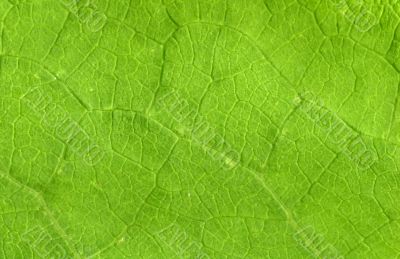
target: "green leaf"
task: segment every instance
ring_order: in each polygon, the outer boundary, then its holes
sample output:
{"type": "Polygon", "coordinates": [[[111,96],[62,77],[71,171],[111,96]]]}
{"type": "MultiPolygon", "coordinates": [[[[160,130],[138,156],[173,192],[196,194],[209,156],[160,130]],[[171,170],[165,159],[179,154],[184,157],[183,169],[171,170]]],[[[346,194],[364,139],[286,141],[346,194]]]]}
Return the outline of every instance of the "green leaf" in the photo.
{"type": "Polygon", "coordinates": [[[399,7],[394,1],[344,0],[315,1],[265,0],[152,0],[148,1],[128,0],[10,0],[0,2],[1,32],[0,51],[0,258],[397,258],[400,252],[400,119],[399,84],[400,58],[399,7]]]}

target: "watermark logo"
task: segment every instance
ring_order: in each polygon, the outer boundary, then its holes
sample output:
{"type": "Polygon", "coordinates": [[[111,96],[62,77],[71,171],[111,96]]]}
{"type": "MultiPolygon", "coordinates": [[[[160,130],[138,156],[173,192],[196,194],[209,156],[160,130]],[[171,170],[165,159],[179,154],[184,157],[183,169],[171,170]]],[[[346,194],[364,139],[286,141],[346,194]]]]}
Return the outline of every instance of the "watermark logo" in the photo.
{"type": "Polygon", "coordinates": [[[373,166],[377,160],[377,154],[368,148],[361,136],[352,129],[334,113],[325,107],[323,102],[315,97],[311,92],[304,92],[294,100],[295,105],[299,106],[299,110],[301,111],[326,133],[330,142],[340,147],[341,152],[345,154],[348,158],[356,164],[358,169],[362,170],[366,170],[373,166]]]}
{"type": "Polygon", "coordinates": [[[81,23],[86,25],[88,29],[92,32],[96,32],[102,29],[107,21],[107,17],[104,13],[99,10],[95,4],[90,1],[86,3],[82,3],[82,1],[78,0],[61,0],[62,4],[73,14],[76,16],[81,23]]]}
{"type": "Polygon", "coordinates": [[[191,239],[189,235],[177,224],[172,224],[167,227],[161,231],[157,233],[158,238],[165,244],[169,246],[179,257],[184,258],[191,258],[202,259],[206,259],[210,258],[202,249],[202,245],[198,242],[191,239]]]}
{"type": "Polygon", "coordinates": [[[67,258],[67,252],[63,245],[62,240],[58,239],[54,239],[46,229],[42,227],[35,227],[28,230],[21,235],[22,241],[27,243],[31,248],[34,251],[42,258],[57,259],[63,259],[67,258]]]}
{"type": "Polygon", "coordinates": [[[183,98],[175,91],[171,91],[161,97],[157,103],[158,107],[163,111],[168,113],[179,125],[178,131],[188,136],[195,141],[204,149],[207,154],[215,160],[220,162],[222,168],[226,170],[231,170],[236,168],[240,162],[240,154],[234,149],[231,146],[208,122],[205,118],[201,116],[195,108],[190,105],[188,101],[183,98]]]}
{"type": "Polygon", "coordinates": [[[334,2],[333,3],[337,11],[343,15],[347,20],[355,25],[355,28],[361,32],[365,32],[369,30],[377,23],[377,19],[375,15],[366,9],[365,6],[361,0],[357,0],[355,5],[352,9],[346,0],[330,0],[334,2]],[[358,7],[358,11],[354,10],[358,7]]]}
{"type": "Polygon", "coordinates": [[[327,242],[323,236],[316,232],[312,226],[306,226],[295,233],[293,237],[301,246],[311,254],[317,258],[336,259],[344,259],[344,256],[340,255],[339,251],[332,245],[327,242]]]}
{"type": "Polygon", "coordinates": [[[53,102],[51,98],[43,93],[40,89],[36,88],[27,93],[24,97],[31,109],[38,115],[45,126],[54,130],[56,135],[66,143],[68,144],[72,151],[82,158],[88,164],[92,166],[101,161],[105,154],[105,153],[90,137],[80,126],[79,124],[70,117],[67,111],[53,102]]]}

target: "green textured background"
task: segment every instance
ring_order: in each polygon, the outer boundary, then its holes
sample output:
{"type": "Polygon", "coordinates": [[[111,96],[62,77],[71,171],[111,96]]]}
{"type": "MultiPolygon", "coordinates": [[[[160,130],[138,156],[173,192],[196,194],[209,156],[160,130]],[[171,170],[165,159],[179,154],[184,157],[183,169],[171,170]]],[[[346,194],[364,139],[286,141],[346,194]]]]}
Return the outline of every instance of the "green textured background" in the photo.
{"type": "Polygon", "coordinates": [[[376,22],[369,31],[362,32],[328,0],[164,0],[98,0],[90,4],[107,17],[104,27],[95,33],[76,15],[58,0],[0,0],[0,258],[156,258],[322,258],[323,247],[330,245],[344,258],[400,258],[400,160],[399,65],[400,31],[399,27],[400,5],[391,0],[348,1],[353,14],[365,8],[376,16],[376,22]],[[160,93],[173,90],[188,102],[208,124],[240,153],[240,164],[232,170],[222,170],[220,163],[208,155],[200,144],[182,132],[173,116],[155,105],[160,93]],[[372,167],[362,171],[340,148],[329,141],[327,133],[303,113],[293,101],[303,92],[311,92],[332,112],[361,137],[378,158],[372,167]],[[35,112],[23,98],[31,89],[38,89],[69,115],[106,154],[94,167],[87,164],[43,119],[47,111],[35,112]],[[304,245],[295,235],[304,228],[312,229],[324,244],[304,245]],[[168,232],[170,227],[185,237],[182,242],[175,242],[168,232]]]}

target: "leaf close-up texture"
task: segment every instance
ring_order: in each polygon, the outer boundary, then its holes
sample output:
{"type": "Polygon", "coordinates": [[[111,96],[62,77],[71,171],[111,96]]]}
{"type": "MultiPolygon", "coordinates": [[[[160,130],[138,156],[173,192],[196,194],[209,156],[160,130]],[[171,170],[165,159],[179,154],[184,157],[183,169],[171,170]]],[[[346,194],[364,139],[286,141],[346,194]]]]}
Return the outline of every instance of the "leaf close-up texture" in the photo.
{"type": "Polygon", "coordinates": [[[400,259],[400,3],[394,0],[0,0],[0,258],[10,259],[41,258],[183,258],[193,259],[220,258],[349,258],[400,259]]]}

